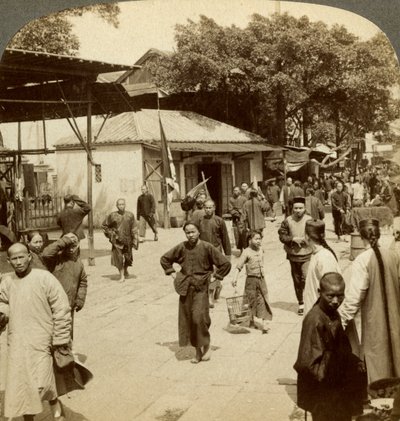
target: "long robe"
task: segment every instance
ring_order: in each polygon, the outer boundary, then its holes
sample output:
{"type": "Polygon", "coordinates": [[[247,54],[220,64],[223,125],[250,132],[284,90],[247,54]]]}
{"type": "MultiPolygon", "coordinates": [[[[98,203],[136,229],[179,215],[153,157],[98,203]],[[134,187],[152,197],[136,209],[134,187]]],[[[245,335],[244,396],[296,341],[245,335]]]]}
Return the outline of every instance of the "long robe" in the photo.
{"type": "Polygon", "coordinates": [[[245,226],[245,222],[243,212],[243,206],[247,199],[244,195],[240,195],[237,197],[232,196],[229,200],[228,210],[232,217],[232,222],[235,240],[236,247],[240,250],[246,247],[246,238],[247,236],[245,226]]]}
{"type": "Polygon", "coordinates": [[[369,383],[387,377],[400,377],[400,337],[399,333],[400,325],[400,259],[394,250],[380,248],[385,270],[385,283],[387,294],[390,329],[387,325],[383,301],[383,291],[381,286],[378,262],[373,249],[369,248],[356,257],[352,264],[352,275],[350,281],[346,284],[345,298],[339,309],[343,324],[347,325],[349,321],[353,319],[357,312],[361,309],[361,347],[367,368],[369,383]],[[393,360],[393,368],[391,368],[391,360],[393,360]]]}
{"type": "Polygon", "coordinates": [[[52,345],[59,345],[68,344],[70,340],[71,314],[68,299],[61,285],[53,275],[46,271],[38,269],[33,269],[23,279],[12,273],[4,276],[0,284],[0,311],[9,315],[8,332],[7,369],[5,392],[5,417],[16,417],[26,414],[37,414],[43,411],[41,400],[54,400],[57,396],[51,351],[52,345]]]}
{"type": "Polygon", "coordinates": [[[132,247],[138,249],[138,232],[137,223],[133,213],[126,211],[123,213],[116,211],[108,215],[104,221],[103,220],[102,228],[105,235],[110,241],[112,245],[111,264],[120,270],[124,268],[132,265],[133,260],[132,251],[132,247]]]}
{"type": "Polygon", "coordinates": [[[351,416],[362,412],[362,395],[363,389],[362,378],[357,372],[358,359],[352,354],[350,345],[342,327],[338,313],[327,314],[318,302],[306,316],[303,322],[297,360],[293,368],[298,372],[297,391],[298,406],[325,421],[341,421],[350,420],[351,416]]]}
{"type": "Polygon", "coordinates": [[[243,208],[244,219],[245,219],[248,229],[252,230],[256,230],[261,232],[265,227],[265,223],[264,212],[268,211],[269,205],[266,200],[260,200],[257,198],[250,198],[244,203],[243,208]]]}
{"type": "Polygon", "coordinates": [[[340,267],[338,262],[332,253],[332,252],[321,246],[319,246],[313,253],[311,257],[304,288],[304,315],[310,311],[318,299],[319,296],[318,291],[320,281],[324,274],[331,272],[341,273],[340,267]]]}
{"type": "Polygon", "coordinates": [[[179,301],[179,320],[178,324],[179,336],[179,346],[186,346],[190,343],[193,347],[200,347],[208,345],[210,341],[209,329],[211,322],[209,314],[209,305],[207,289],[210,278],[213,272],[213,266],[215,265],[217,269],[214,275],[216,279],[222,280],[230,271],[231,264],[223,254],[216,248],[209,243],[199,239],[194,246],[187,241],[179,244],[163,255],[160,260],[161,265],[167,275],[169,275],[175,271],[172,264],[177,263],[181,266],[180,272],[176,275],[180,282],[179,292],[180,296],[179,301]]]}

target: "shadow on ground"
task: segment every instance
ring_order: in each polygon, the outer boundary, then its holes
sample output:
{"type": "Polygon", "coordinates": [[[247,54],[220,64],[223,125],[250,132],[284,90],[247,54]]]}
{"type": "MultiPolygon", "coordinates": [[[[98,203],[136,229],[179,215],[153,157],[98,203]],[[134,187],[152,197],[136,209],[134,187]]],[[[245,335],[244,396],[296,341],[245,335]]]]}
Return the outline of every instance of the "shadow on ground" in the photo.
{"type": "Polygon", "coordinates": [[[296,314],[297,314],[297,305],[293,303],[283,302],[275,302],[270,304],[270,306],[274,308],[278,308],[282,310],[292,312],[296,314]]]}
{"type": "Polygon", "coordinates": [[[305,413],[302,409],[297,406],[297,382],[295,379],[287,378],[278,378],[277,380],[279,385],[285,386],[285,390],[290,399],[294,402],[292,413],[288,416],[290,421],[305,421],[305,413]]]}
{"type": "MultiPolygon", "coordinates": [[[[191,360],[191,359],[195,358],[195,348],[190,346],[184,347],[180,347],[177,340],[173,342],[157,342],[156,344],[160,346],[168,347],[171,352],[174,352],[176,359],[179,361],[191,360]]],[[[211,351],[215,351],[219,349],[219,347],[215,346],[211,346],[211,351]]]]}
{"type": "MultiPolygon", "coordinates": [[[[114,274],[112,275],[102,275],[102,278],[104,278],[108,279],[112,281],[118,281],[120,278],[119,274],[114,274]]],[[[137,279],[137,276],[133,274],[128,275],[130,276],[125,277],[125,280],[128,281],[132,279],[137,279]]]]}
{"type": "MultiPolygon", "coordinates": [[[[63,405],[63,409],[65,414],[65,418],[69,421],[88,421],[90,420],[80,413],[78,413],[69,408],[64,404],[65,398],[64,398],[62,403],[63,405]]],[[[49,405],[46,401],[43,405],[43,412],[35,416],[35,421],[51,421],[54,419],[49,405]]],[[[0,421],[8,421],[3,415],[3,401],[4,394],[3,390],[0,394],[1,413],[0,417],[0,421]]],[[[17,418],[12,418],[13,421],[23,421],[23,417],[19,417],[17,418]]]]}

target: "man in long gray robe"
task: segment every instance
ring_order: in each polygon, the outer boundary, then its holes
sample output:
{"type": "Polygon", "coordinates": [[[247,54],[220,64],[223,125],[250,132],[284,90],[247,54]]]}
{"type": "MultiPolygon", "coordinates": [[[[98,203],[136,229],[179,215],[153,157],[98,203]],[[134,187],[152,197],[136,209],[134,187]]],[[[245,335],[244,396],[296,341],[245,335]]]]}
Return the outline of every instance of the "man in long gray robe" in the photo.
{"type": "Polygon", "coordinates": [[[50,401],[55,420],[64,420],[58,400],[53,366],[52,349],[66,346],[70,343],[71,315],[70,308],[67,296],[61,285],[51,273],[40,269],[31,269],[30,264],[31,256],[26,246],[20,243],[16,243],[8,249],[9,262],[16,272],[3,276],[0,285],[0,332],[8,320],[7,373],[5,391],[5,416],[12,418],[23,416],[26,421],[33,420],[33,415],[42,412],[42,400],[50,401]]]}

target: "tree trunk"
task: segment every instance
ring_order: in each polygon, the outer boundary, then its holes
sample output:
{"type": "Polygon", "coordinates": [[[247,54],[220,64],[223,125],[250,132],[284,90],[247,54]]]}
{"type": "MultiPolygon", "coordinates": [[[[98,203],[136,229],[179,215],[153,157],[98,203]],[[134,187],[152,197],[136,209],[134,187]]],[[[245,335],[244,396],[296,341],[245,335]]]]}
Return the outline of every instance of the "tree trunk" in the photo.
{"type": "Polygon", "coordinates": [[[311,123],[310,119],[310,115],[307,108],[305,106],[302,111],[302,117],[303,115],[302,124],[303,143],[304,144],[299,146],[309,146],[309,142],[310,140],[309,135],[310,123],[311,123]]]}
{"type": "Polygon", "coordinates": [[[286,115],[285,110],[286,109],[284,96],[281,91],[281,90],[280,86],[278,89],[278,93],[276,99],[276,112],[277,134],[277,141],[278,145],[284,145],[286,140],[286,136],[285,115],[286,115]]]}
{"type": "Polygon", "coordinates": [[[335,137],[336,147],[338,147],[339,146],[341,142],[340,133],[340,113],[339,108],[340,107],[336,106],[334,111],[335,127],[335,137]]]}

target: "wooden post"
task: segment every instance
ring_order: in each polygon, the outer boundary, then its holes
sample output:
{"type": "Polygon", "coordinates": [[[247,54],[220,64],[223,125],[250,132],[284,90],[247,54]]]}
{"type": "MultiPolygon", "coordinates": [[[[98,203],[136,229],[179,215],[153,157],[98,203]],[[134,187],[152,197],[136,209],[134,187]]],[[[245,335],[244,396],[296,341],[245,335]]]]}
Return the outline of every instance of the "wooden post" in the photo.
{"type": "Polygon", "coordinates": [[[91,97],[92,99],[91,86],[90,81],[87,81],[87,97],[88,101],[87,108],[87,200],[92,209],[88,215],[88,245],[89,249],[88,258],[88,262],[89,266],[95,266],[94,249],[94,240],[93,217],[93,209],[92,186],[92,176],[93,172],[91,160],[92,136],[92,108],[91,97]]]}
{"type": "Polygon", "coordinates": [[[162,196],[163,200],[163,204],[164,224],[164,229],[169,229],[170,227],[170,215],[168,203],[168,188],[166,180],[167,179],[163,176],[161,180],[162,196]]]}

